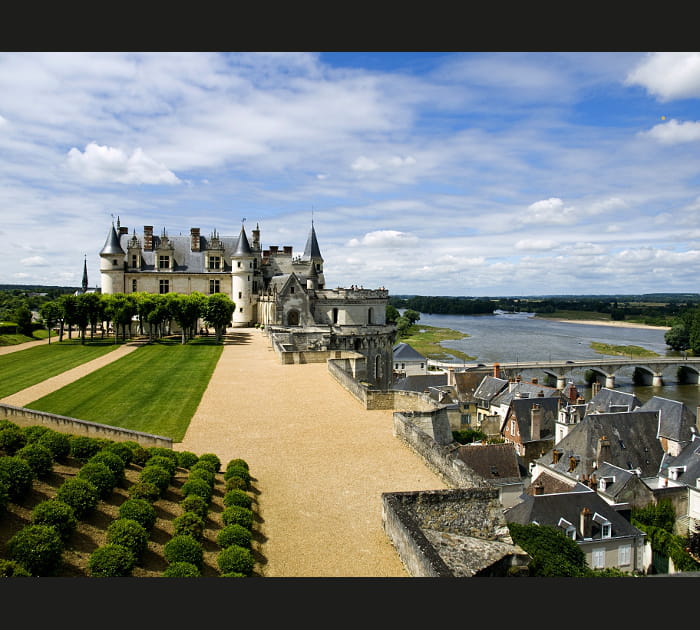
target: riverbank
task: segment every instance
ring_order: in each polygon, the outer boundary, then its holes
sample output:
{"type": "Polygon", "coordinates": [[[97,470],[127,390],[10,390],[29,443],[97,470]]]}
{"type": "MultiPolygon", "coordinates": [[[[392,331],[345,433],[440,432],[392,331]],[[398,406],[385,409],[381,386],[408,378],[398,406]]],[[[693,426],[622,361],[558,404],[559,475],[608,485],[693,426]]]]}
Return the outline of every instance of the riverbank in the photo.
{"type": "Polygon", "coordinates": [[[553,321],[564,323],[568,323],[588,325],[607,326],[626,328],[634,328],[658,330],[670,330],[670,327],[662,326],[655,326],[644,324],[624,321],[604,320],[567,319],[563,318],[554,318],[533,316],[538,319],[553,321]]]}

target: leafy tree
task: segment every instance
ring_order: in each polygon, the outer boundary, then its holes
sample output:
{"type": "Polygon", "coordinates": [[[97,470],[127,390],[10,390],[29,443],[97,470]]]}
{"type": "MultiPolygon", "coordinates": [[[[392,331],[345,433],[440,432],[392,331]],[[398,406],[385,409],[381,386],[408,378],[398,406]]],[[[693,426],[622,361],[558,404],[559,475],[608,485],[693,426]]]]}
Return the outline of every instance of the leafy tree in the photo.
{"type": "Polygon", "coordinates": [[[406,309],[404,312],[403,316],[409,320],[411,326],[412,325],[420,319],[420,313],[412,309],[406,309]]]}
{"type": "Polygon", "coordinates": [[[59,304],[55,301],[50,301],[42,304],[39,311],[41,316],[48,331],[48,343],[51,344],[51,331],[54,325],[60,321],[62,317],[62,312],[59,304]]]}
{"type": "Polygon", "coordinates": [[[122,330],[122,338],[125,342],[128,328],[130,336],[132,319],[137,312],[137,299],[134,294],[114,293],[105,296],[106,300],[104,312],[107,318],[112,321],[115,331],[115,343],[117,342],[119,333],[120,326],[122,330]]]}
{"type": "Polygon", "coordinates": [[[386,322],[392,324],[390,323],[395,323],[398,318],[400,314],[397,308],[391,304],[387,304],[386,309],[386,322]]]}
{"type": "Polygon", "coordinates": [[[221,337],[225,331],[226,327],[230,322],[235,308],[235,303],[223,293],[216,293],[208,297],[205,306],[204,304],[203,314],[205,322],[215,328],[216,339],[217,343],[221,341],[221,337]]]}
{"type": "Polygon", "coordinates": [[[68,325],[68,338],[72,339],[72,328],[77,320],[77,300],[75,295],[68,294],[60,297],[58,301],[62,312],[62,324],[59,333],[59,340],[63,341],[63,325],[68,325]]]}
{"type": "Polygon", "coordinates": [[[172,317],[178,324],[181,328],[181,343],[185,344],[188,339],[192,337],[198,320],[202,313],[207,300],[206,296],[198,292],[194,292],[188,295],[182,294],[170,294],[170,305],[172,317]]]}
{"type": "Polygon", "coordinates": [[[32,325],[32,314],[26,303],[20,306],[16,309],[14,319],[17,324],[19,333],[26,336],[31,337],[33,332],[32,325]]]}

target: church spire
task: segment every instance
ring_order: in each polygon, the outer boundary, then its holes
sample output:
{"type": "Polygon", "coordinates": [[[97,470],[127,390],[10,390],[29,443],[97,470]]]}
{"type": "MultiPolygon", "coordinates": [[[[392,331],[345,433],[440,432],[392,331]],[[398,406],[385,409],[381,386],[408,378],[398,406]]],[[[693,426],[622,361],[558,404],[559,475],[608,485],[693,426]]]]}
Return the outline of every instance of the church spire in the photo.
{"type": "Polygon", "coordinates": [[[315,259],[323,261],[317,239],[312,219],[311,229],[306,243],[304,253],[302,259],[305,260],[310,260],[315,259]]]}
{"type": "Polygon", "coordinates": [[[83,273],[82,282],[82,292],[86,294],[88,287],[88,282],[87,265],[86,254],[85,256],[83,273]]]}

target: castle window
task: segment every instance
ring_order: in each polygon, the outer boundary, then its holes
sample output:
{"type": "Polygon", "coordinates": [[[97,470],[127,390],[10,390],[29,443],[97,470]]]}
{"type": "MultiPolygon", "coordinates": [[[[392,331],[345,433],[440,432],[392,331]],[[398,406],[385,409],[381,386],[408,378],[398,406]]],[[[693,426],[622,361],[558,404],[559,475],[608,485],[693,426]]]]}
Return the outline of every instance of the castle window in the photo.
{"type": "Polygon", "coordinates": [[[163,255],[159,256],[159,268],[162,269],[169,269],[170,267],[170,257],[166,255],[163,255]]]}
{"type": "Polygon", "coordinates": [[[137,292],[137,281],[138,280],[134,279],[132,281],[132,292],[137,292]]]}
{"type": "Polygon", "coordinates": [[[134,254],[132,256],[131,264],[132,268],[134,268],[138,267],[138,255],[134,254]]]}
{"type": "Polygon", "coordinates": [[[208,263],[209,261],[208,268],[211,269],[220,269],[221,263],[221,258],[218,256],[209,256],[208,263]]]}
{"type": "Polygon", "coordinates": [[[369,307],[367,317],[367,321],[368,325],[371,325],[373,322],[373,309],[369,307]]]}
{"type": "Polygon", "coordinates": [[[237,267],[240,268],[241,268],[241,261],[237,261],[237,267]]]}
{"type": "Polygon", "coordinates": [[[332,315],[333,320],[333,324],[337,324],[338,322],[338,308],[333,308],[332,315]]]}
{"type": "Polygon", "coordinates": [[[209,290],[210,294],[219,293],[220,291],[220,280],[216,279],[212,279],[209,283],[209,290]]]}
{"type": "Polygon", "coordinates": [[[165,279],[161,279],[159,282],[159,292],[160,294],[164,294],[169,292],[169,280],[165,279]]]}
{"type": "Polygon", "coordinates": [[[290,286],[290,294],[294,294],[294,290],[295,288],[294,286],[290,286]]]}
{"type": "Polygon", "coordinates": [[[242,292],[239,291],[238,294],[238,298],[241,299],[242,299],[242,292]]]}
{"type": "Polygon", "coordinates": [[[118,261],[117,259],[113,259],[113,265],[116,265],[114,266],[118,265],[118,261]]]}

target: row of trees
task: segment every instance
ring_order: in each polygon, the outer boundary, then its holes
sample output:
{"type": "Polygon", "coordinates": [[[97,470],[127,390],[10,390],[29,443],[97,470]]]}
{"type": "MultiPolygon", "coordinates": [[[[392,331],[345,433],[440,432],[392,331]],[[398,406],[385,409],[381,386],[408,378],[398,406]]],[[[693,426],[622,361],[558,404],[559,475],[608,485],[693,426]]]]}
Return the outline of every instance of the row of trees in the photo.
{"type": "Polygon", "coordinates": [[[230,325],[235,304],[227,295],[220,293],[207,296],[197,292],[188,295],[176,293],[158,294],[140,292],[110,294],[88,293],[73,295],[63,295],[40,306],[40,313],[49,332],[49,343],[52,328],[57,325],[60,342],[66,330],[70,339],[74,327],[79,333],[82,344],[89,330],[90,340],[97,334],[104,336],[105,328],[114,327],[115,344],[121,336],[124,341],[132,335],[132,326],[137,325],[139,334],[148,334],[150,340],[168,335],[174,322],[179,326],[183,345],[197,333],[197,326],[200,318],[215,329],[216,341],[220,341],[226,327],[230,325]]]}
{"type": "Polygon", "coordinates": [[[664,338],[667,345],[673,349],[679,351],[691,350],[695,355],[700,356],[700,307],[696,306],[684,310],[678,315],[670,330],[667,331],[664,338]]]}

